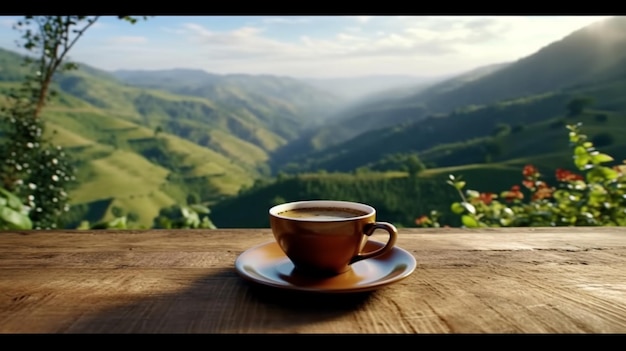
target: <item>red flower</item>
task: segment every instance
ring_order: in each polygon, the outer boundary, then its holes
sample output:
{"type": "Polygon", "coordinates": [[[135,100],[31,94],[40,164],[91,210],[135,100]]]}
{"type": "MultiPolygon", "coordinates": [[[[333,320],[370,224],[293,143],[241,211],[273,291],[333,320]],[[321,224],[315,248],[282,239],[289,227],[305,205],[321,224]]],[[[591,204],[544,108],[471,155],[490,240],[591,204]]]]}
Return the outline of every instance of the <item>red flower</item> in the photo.
{"type": "Polygon", "coordinates": [[[422,225],[430,222],[430,220],[427,215],[423,215],[415,220],[416,225],[420,226],[422,225]]]}
{"type": "Polygon", "coordinates": [[[544,182],[541,181],[537,183],[537,191],[533,194],[532,199],[533,200],[538,200],[547,198],[551,197],[554,191],[554,188],[548,187],[548,185],[544,182]]]}
{"type": "Polygon", "coordinates": [[[480,193],[479,197],[480,201],[481,201],[487,205],[489,205],[496,196],[495,194],[491,193],[480,193]]]}
{"type": "Polygon", "coordinates": [[[555,173],[556,173],[556,178],[558,181],[565,182],[570,182],[580,180],[584,180],[583,176],[574,173],[568,170],[558,168],[555,173]]]}
{"type": "Polygon", "coordinates": [[[539,176],[539,174],[538,170],[534,165],[528,164],[523,168],[523,172],[522,172],[524,177],[529,178],[533,177],[535,178],[539,176]]]}
{"type": "Polygon", "coordinates": [[[502,193],[502,197],[508,202],[512,201],[516,199],[520,199],[520,200],[524,198],[524,196],[520,189],[519,185],[513,185],[510,190],[502,193]]]}

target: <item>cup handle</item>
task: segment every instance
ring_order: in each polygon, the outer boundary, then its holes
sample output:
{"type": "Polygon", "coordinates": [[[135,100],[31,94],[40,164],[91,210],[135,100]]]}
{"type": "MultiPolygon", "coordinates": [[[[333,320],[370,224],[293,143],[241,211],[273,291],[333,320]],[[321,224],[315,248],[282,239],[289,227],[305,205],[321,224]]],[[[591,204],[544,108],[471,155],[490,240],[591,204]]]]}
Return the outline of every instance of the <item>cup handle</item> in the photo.
{"type": "Polygon", "coordinates": [[[396,227],[392,224],[387,222],[374,222],[372,223],[367,223],[364,228],[364,234],[367,236],[371,236],[376,229],[382,229],[387,231],[389,235],[389,239],[386,244],[382,247],[376,250],[364,253],[360,253],[355,256],[351,259],[350,264],[366,259],[372,258],[381,255],[390,251],[394,247],[397,237],[398,232],[396,227]]]}

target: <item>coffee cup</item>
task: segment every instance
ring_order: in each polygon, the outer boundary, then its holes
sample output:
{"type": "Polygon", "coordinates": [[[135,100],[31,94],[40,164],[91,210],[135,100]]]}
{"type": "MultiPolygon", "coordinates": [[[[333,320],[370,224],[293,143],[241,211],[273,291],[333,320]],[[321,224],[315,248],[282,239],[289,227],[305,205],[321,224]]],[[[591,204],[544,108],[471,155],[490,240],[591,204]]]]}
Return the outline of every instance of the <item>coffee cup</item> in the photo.
{"type": "Polygon", "coordinates": [[[376,222],[376,209],[366,204],[354,202],[326,200],[311,200],[279,204],[269,209],[270,224],[275,240],[285,254],[291,261],[296,269],[307,274],[322,275],[338,275],[351,269],[351,265],[360,261],[380,256],[392,250],[397,238],[397,229],[393,224],[386,222],[376,222]],[[371,236],[378,228],[387,231],[388,237],[385,245],[375,250],[364,252],[365,245],[371,236]]]}

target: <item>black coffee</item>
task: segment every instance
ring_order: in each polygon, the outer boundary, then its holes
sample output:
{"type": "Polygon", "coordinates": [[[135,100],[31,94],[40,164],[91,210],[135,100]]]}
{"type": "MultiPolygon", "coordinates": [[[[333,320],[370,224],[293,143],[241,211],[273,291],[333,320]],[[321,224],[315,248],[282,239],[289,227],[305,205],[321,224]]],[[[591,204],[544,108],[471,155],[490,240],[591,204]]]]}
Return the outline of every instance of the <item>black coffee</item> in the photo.
{"type": "Polygon", "coordinates": [[[367,213],[359,210],[347,208],[336,208],[320,207],[318,208],[313,207],[309,208],[300,208],[284,211],[278,214],[285,217],[293,218],[297,218],[304,219],[308,218],[315,219],[336,219],[356,217],[366,215],[367,213]]]}

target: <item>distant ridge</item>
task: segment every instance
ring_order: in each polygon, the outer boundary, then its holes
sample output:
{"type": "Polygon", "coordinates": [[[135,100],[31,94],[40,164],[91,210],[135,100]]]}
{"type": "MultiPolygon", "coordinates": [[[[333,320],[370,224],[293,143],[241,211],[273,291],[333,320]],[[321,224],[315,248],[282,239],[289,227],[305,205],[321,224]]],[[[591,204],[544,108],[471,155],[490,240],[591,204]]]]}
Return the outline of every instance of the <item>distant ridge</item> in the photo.
{"type": "MultiPolygon", "coordinates": [[[[447,119],[437,121],[437,130],[431,127],[435,117],[444,117],[478,109],[485,106],[517,100],[537,100],[542,95],[548,96],[562,94],[554,102],[566,99],[568,94],[582,90],[586,85],[590,90],[600,89],[596,84],[608,84],[626,79],[626,17],[613,17],[578,30],[528,56],[513,62],[485,66],[420,89],[415,93],[399,98],[392,96],[363,102],[337,116],[328,124],[282,147],[274,160],[276,164],[312,162],[307,170],[315,170],[317,166],[332,172],[340,164],[342,169],[357,165],[356,159],[363,159],[363,150],[370,148],[379,156],[385,154],[385,150],[416,152],[415,146],[404,148],[393,141],[410,140],[411,136],[402,132],[412,130],[415,139],[424,138],[421,131],[432,129],[432,135],[461,134],[449,132],[460,125],[447,119]],[[311,161],[314,157],[320,161],[311,161]]],[[[599,95],[598,101],[610,100],[613,106],[620,106],[620,96],[599,95]]],[[[478,121],[471,122],[483,128],[487,134],[495,127],[494,122],[478,121]]],[[[532,117],[537,119],[552,117],[539,115],[532,117]]],[[[617,90],[610,90],[611,94],[616,94],[617,90]]]]}

